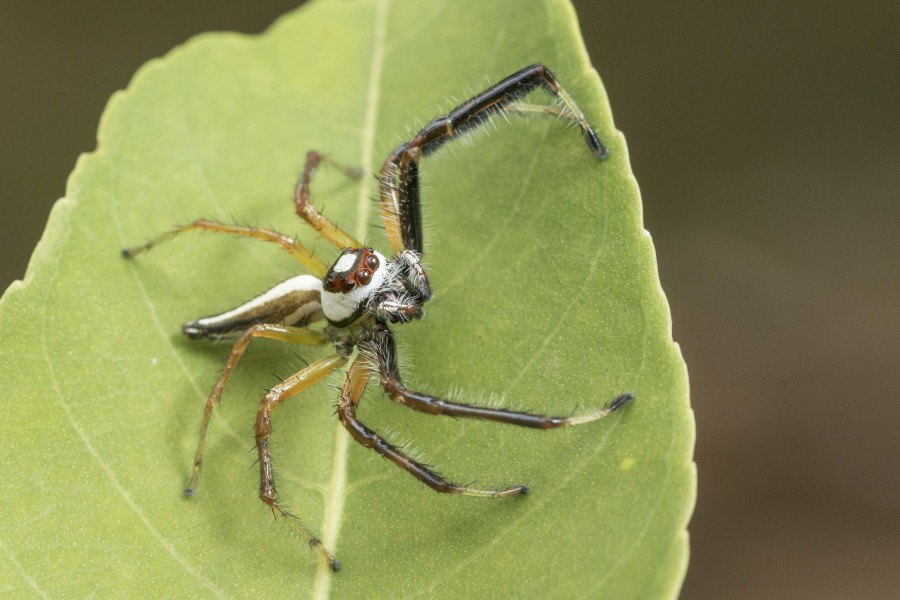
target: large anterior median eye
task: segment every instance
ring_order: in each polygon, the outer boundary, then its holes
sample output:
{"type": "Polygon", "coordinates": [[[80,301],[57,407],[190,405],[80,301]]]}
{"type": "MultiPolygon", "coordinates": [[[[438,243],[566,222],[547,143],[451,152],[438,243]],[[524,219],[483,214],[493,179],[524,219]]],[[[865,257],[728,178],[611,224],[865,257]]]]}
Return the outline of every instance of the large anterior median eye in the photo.
{"type": "MultiPolygon", "coordinates": [[[[365,269],[363,269],[357,272],[357,280],[359,284],[364,286],[370,284],[372,276],[372,271],[365,269]]],[[[375,258],[377,264],[377,258],[373,257],[371,258],[375,258]]]]}

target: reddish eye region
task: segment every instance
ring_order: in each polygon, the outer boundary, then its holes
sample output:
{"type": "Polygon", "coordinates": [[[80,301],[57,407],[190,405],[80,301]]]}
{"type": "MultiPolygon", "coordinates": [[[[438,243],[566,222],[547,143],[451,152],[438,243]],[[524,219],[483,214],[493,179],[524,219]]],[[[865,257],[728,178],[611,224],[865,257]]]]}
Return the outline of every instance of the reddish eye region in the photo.
{"type": "Polygon", "coordinates": [[[380,261],[373,248],[364,248],[360,249],[345,249],[323,280],[324,290],[331,293],[349,293],[358,286],[366,286],[370,284],[376,271],[380,266],[380,261]]]}

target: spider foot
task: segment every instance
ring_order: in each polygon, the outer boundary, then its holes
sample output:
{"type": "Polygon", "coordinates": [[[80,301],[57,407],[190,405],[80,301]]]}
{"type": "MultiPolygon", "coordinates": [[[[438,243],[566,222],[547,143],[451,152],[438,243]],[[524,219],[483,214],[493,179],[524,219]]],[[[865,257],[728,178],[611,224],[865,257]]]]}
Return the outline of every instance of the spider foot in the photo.
{"type": "Polygon", "coordinates": [[[199,481],[199,473],[202,462],[195,460],[195,464],[194,464],[191,478],[188,485],[184,490],[184,495],[187,497],[195,496],[199,481]]]}
{"type": "Polygon", "coordinates": [[[331,552],[327,550],[322,542],[317,537],[313,537],[307,541],[311,549],[319,551],[328,563],[329,567],[334,571],[340,570],[340,562],[331,552]]]}
{"type": "Polygon", "coordinates": [[[577,425],[601,419],[607,416],[611,413],[625,406],[634,399],[634,395],[629,392],[625,392],[615,398],[602,408],[581,416],[575,417],[570,417],[566,425],[577,425]]]}
{"type": "Polygon", "coordinates": [[[625,392],[614,399],[603,409],[607,411],[607,413],[612,412],[624,406],[632,400],[634,399],[634,395],[629,392],[625,392]]]}
{"type": "Polygon", "coordinates": [[[519,485],[508,488],[496,490],[485,490],[473,489],[466,486],[459,488],[461,489],[460,494],[469,496],[488,497],[520,496],[527,495],[529,491],[528,487],[523,485],[519,485]]]}
{"type": "Polygon", "coordinates": [[[334,572],[340,569],[340,563],[332,553],[328,550],[320,539],[309,531],[301,522],[297,517],[286,510],[280,505],[274,494],[274,489],[260,493],[259,497],[261,501],[271,509],[275,517],[282,517],[287,524],[306,541],[311,549],[318,551],[334,572]]]}
{"type": "Polygon", "coordinates": [[[132,258],[139,254],[148,250],[152,248],[154,244],[152,242],[141,246],[132,247],[128,248],[123,248],[121,251],[121,255],[125,258],[132,258]]]}

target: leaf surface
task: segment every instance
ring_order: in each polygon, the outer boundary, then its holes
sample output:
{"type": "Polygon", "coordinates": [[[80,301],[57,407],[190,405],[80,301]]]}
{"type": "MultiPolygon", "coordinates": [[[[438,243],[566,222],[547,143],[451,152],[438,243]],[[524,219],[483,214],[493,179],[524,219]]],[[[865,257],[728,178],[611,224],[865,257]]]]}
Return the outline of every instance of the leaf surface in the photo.
{"type": "MultiPolygon", "coordinates": [[[[571,6],[561,0],[492,2],[338,1],[316,1],[282,19],[263,35],[204,34],[141,69],[128,89],[112,97],[100,127],[97,151],[80,159],[22,282],[13,284],[0,301],[0,387],[5,414],[0,481],[0,591],[4,597],[454,597],[663,598],[676,596],[687,562],[686,523],[694,501],[693,432],[685,367],[671,336],[670,322],[623,137],[615,131],[604,91],[584,52],[571,6]],[[199,495],[182,498],[202,406],[229,348],[189,341],[179,333],[182,322],[226,309],[298,271],[292,259],[267,244],[215,235],[185,235],[129,262],[118,250],[199,217],[274,227],[315,247],[327,263],[337,255],[292,214],[292,187],[311,148],[374,173],[389,151],[434,117],[495,81],[534,61],[550,65],[611,148],[608,160],[596,162],[575,130],[547,116],[512,117],[422,160],[426,257],[436,294],[423,321],[397,328],[409,386],[471,402],[491,402],[559,415],[595,407],[628,389],[638,398],[630,407],[598,423],[549,432],[424,415],[390,403],[373,384],[359,411],[366,424],[412,446],[452,480],[490,486],[527,483],[532,493],[521,499],[442,497],[350,440],[333,415],[336,390],[324,384],[290,401],[274,417],[273,451],[279,492],[291,509],[336,552],[345,568],[335,575],[265,510],[256,497],[252,426],[261,391],[328,351],[256,341],[238,368],[211,428],[199,495]]],[[[350,182],[323,168],[314,183],[314,202],[343,227],[386,251],[374,202],[375,181],[350,182]]]]}

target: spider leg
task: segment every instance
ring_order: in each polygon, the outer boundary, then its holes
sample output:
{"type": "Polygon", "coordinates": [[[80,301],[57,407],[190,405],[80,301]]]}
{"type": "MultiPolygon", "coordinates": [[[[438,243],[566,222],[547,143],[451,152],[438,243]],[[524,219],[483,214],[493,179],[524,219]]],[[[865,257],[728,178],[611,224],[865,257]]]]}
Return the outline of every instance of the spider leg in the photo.
{"type": "Polygon", "coordinates": [[[431,154],[453,138],[484,123],[494,115],[506,112],[536,112],[533,105],[518,104],[519,100],[540,86],[560,101],[563,108],[555,110],[549,107],[540,111],[559,115],[577,123],[591,152],[599,159],[605,158],[607,150],[573,99],[548,68],[540,64],[535,64],[518,71],[459,106],[446,115],[437,118],[423,128],[414,138],[395,149],[384,163],[380,175],[380,206],[387,233],[394,251],[412,250],[422,255],[423,246],[419,190],[418,163],[421,157],[431,154]]]}
{"type": "Polygon", "coordinates": [[[578,123],[578,117],[564,108],[551,105],[538,104],[519,102],[514,102],[505,106],[505,111],[511,113],[534,114],[546,114],[566,119],[574,123],[578,123]]]}
{"type": "Polygon", "coordinates": [[[342,390],[338,408],[339,419],[354,439],[362,445],[373,450],[396,465],[438,492],[453,494],[488,497],[496,497],[526,494],[528,489],[524,486],[516,486],[504,489],[490,490],[477,489],[450,482],[427,466],[412,459],[398,447],[390,443],[357,419],[356,409],[371,373],[373,365],[368,356],[369,352],[358,356],[351,365],[342,390]]]}
{"type": "Polygon", "coordinates": [[[348,166],[328,158],[319,152],[312,150],[307,153],[307,159],[302,175],[295,188],[295,209],[298,215],[309,223],[320,235],[340,249],[362,247],[358,241],[320,213],[310,201],[311,194],[310,183],[313,176],[320,164],[326,164],[336,167],[346,176],[353,179],[360,179],[363,174],[361,169],[348,166]]]}
{"type": "Polygon", "coordinates": [[[214,385],[205,405],[205,409],[200,428],[198,444],[195,455],[190,481],[185,491],[185,495],[190,496],[194,495],[198,484],[200,470],[202,465],[206,438],[211,417],[214,410],[220,402],[224,388],[253,338],[261,337],[291,343],[309,345],[319,345],[327,342],[325,335],[314,331],[282,325],[259,323],[249,327],[235,343],[218,379],[214,385]]]}
{"type": "Polygon", "coordinates": [[[261,401],[257,416],[255,428],[255,437],[259,460],[260,475],[259,494],[260,500],[272,509],[274,514],[280,516],[314,548],[320,552],[334,571],[338,570],[340,565],[332,553],[327,550],[320,539],[314,535],[293,515],[288,512],[279,504],[274,482],[271,457],[269,449],[269,440],[272,434],[271,415],[283,401],[298,394],[312,385],[320,381],[345,363],[348,358],[340,353],[316,361],[287,379],[270,391],[261,401]]]}
{"type": "Polygon", "coordinates": [[[394,401],[422,412],[466,418],[487,420],[538,429],[550,429],[582,424],[600,419],[621,408],[633,399],[633,394],[624,392],[602,407],[582,415],[558,416],[540,415],[503,409],[476,406],[448,401],[434,396],[410,390],[403,385],[399,373],[395,342],[391,333],[386,327],[373,332],[370,344],[360,347],[377,357],[382,386],[389,397],[394,401]]]}
{"type": "Polygon", "coordinates": [[[139,246],[123,249],[122,253],[124,257],[130,258],[148,250],[163,242],[170,240],[181,233],[192,230],[225,233],[257,239],[278,244],[317,276],[322,277],[328,270],[327,266],[310,250],[291,237],[273,230],[255,227],[233,225],[209,220],[201,219],[162,234],[139,246]]]}

